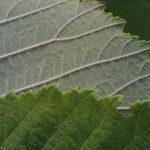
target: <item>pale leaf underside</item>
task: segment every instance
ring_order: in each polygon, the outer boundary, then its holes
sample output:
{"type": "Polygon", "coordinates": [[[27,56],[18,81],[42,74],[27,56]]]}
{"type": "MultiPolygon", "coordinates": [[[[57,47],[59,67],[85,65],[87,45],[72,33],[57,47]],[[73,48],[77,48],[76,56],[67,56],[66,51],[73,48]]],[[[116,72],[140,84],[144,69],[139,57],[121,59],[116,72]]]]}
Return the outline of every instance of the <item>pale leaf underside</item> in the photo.
{"type": "Polygon", "coordinates": [[[131,102],[138,98],[143,99],[150,98],[150,44],[147,42],[138,42],[138,37],[122,33],[125,21],[119,18],[114,18],[109,14],[104,13],[104,5],[95,1],[79,3],[79,0],[37,0],[28,1],[22,0],[13,1],[7,0],[5,1],[0,1],[0,9],[2,12],[0,15],[1,20],[0,23],[0,94],[2,95],[11,90],[22,91],[35,88],[41,85],[49,83],[59,82],[62,89],[68,89],[77,86],[85,87],[89,88],[94,87],[100,89],[99,96],[121,94],[125,95],[123,106],[127,106],[131,102]]]}

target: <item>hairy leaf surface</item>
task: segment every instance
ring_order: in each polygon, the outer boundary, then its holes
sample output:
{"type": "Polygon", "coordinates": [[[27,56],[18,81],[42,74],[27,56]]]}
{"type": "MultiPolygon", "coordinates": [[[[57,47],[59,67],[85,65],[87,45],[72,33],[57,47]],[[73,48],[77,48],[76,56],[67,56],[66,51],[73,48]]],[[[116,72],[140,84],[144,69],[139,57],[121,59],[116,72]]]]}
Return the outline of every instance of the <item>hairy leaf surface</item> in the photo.
{"type": "Polygon", "coordinates": [[[31,150],[35,149],[38,150],[89,150],[107,150],[135,150],[148,150],[150,141],[150,132],[149,128],[150,124],[150,102],[149,100],[141,102],[139,101],[131,105],[132,114],[127,117],[117,112],[116,109],[122,98],[118,96],[106,97],[99,99],[99,100],[95,98],[96,90],[77,89],[67,92],[61,93],[56,86],[47,86],[49,87],[44,87],[37,92],[27,92],[17,96],[12,93],[0,98],[0,150],[14,150],[18,149],[31,150]]]}
{"type": "Polygon", "coordinates": [[[0,1],[0,5],[2,13],[0,13],[1,22],[0,23],[0,94],[2,95],[11,90],[21,91],[32,88],[35,88],[43,84],[50,83],[59,82],[62,89],[68,89],[76,86],[87,87],[95,87],[101,90],[100,91],[99,96],[121,94],[125,95],[125,100],[123,104],[125,107],[132,101],[139,98],[144,99],[150,98],[150,44],[147,42],[139,42],[137,37],[122,33],[125,21],[119,18],[113,18],[111,14],[106,14],[104,11],[104,5],[96,1],[89,1],[80,3],[79,0],[46,0],[38,1],[32,0],[30,1],[20,0],[13,1],[7,0],[5,1],[0,1]]]}

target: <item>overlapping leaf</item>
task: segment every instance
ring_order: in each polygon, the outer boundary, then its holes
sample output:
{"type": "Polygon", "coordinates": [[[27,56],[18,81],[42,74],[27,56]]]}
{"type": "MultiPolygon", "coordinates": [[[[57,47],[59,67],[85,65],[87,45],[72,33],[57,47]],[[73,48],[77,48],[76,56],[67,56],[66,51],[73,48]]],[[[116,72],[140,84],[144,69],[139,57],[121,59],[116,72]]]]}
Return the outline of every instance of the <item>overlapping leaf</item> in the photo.
{"type": "Polygon", "coordinates": [[[18,149],[31,150],[35,149],[38,150],[83,150],[107,150],[121,150],[119,149],[127,150],[131,149],[142,150],[140,149],[148,150],[150,141],[150,132],[149,128],[150,124],[150,101],[137,102],[130,107],[133,113],[131,116],[126,117],[116,111],[116,109],[122,98],[118,96],[110,97],[106,97],[96,101],[94,90],[88,90],[78,89],[63,93],[58,90],[56,86],[50,86],[48,87],[44,87],[35,93],[28,92],[18,96],[10,94],[0,98],[0,150],[14,150],[18,149]]]}
{"type": "Polygon", "coordinates": [[[43,84],[50,83],[59,82],[63,90],[76,86],[89,87],[95,87],[101,90],[100,91],[99,96],[121,94],[125,95],[125,100],[123,104],[125,106],[129,104],[132,101],[139,98],[143,99],[150,98],[150,44],[147,42],[139,42],[137,37],[133,37],[123,34],[122,31],[125,21],[118,18],[114,18],[109,14],[104,13],[104,5],[95,1],[79,3],[79,0],[74,0],[28,1],[17,1],[13,4],[8,1],[1,1],[0,5],[4,10],[1,16],[0,29],[0,94],[4,94],[11,90],[21,91],[31,88],[35,88],[43,84]],[[28,6],[23,12],[22,8],[26,8],[28,6]],[[12,4],[11,7],[7,4],[12,4]]]}

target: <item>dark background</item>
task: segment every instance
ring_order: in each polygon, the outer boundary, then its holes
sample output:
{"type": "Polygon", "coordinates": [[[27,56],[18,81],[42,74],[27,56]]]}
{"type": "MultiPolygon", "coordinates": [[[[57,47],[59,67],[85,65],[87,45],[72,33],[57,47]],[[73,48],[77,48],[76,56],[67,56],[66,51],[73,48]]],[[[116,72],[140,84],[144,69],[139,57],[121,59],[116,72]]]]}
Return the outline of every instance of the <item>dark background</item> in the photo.
{"type": "Polygon", "coordinates": [[[124,32],[129,32],[134,35],[139,35],[140,39],[150,40],[150,0],[107,0],[107,3],[106,12],[112,12],[114,16],[118,16],[127,20],[127,24],[124,30],[124,32]]]}

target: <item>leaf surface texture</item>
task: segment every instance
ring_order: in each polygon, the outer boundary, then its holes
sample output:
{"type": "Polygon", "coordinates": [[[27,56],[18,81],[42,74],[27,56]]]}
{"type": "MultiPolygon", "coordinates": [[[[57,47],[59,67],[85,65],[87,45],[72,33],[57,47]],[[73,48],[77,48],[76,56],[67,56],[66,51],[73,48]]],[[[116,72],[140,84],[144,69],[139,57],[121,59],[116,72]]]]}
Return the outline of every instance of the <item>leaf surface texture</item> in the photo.
{"type": "Polygon", "coordinates": [[[18,149],[31,150],[35,149],[38,150],[78,150],[107,150],[105,149],[114,150],[127,150],[131,149],[142,150],[140,149],[148,150],[149,148],[150,137],[149,136],[150,132],[149,128],[150,124],[150,102],[149,100],[141,102],[139,101],[131,105],[132,114],[127,117],[117,112],[116,108],[120,103],[122,98],[120,96],[106,97],[100,99],[96,99],[96,90],[77,89],[61,93],[55,85],[53,86],[43,87],[37,92],[27,92],[17,96],[12,93],[0,98],[0,150],[14,150],[18,149]]]}
{"type": "Polygon", "coordinates": [[[1,11],[0,32],[0,94],[2,95],[11,90],[21,91],[37,87],[44,84],[50,83],[59,82],[62,89],[69,89],[76,86],[91,88],[95,87],[100,89],[99,96],[121,94],[125,95],[125,100],[122,106],[126,106],[136,99],[146,99],[150,98],[150,44],[147,42],[139,42],[138,37],[122,33],[125,21],[117,17],[113,18],[111,14],[104,12],[104,5],[96,1],[90,1],[79,3],[79,0],[45,0],[39,1],[32,0],[30,1],[20,0],[13,1],[8,0],[0,2],[1,11]]]}

